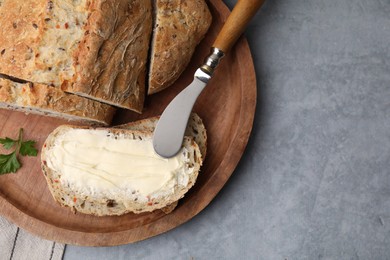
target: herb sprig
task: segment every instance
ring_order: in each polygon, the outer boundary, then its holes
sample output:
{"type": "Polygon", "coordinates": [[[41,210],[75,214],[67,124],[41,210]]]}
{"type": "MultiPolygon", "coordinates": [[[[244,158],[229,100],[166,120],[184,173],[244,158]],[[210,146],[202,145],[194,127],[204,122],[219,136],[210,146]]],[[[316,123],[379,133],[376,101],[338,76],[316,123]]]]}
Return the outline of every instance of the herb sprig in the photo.
{"type": "Polygon", "coordinates": [[[23,128],[20,128],[18,137],[17,141],[8,137],[4,138],[0,138],[0,143],[5,150],[10,150],[14,147],[14,151],[8,154],[0,154],[0,175],[11,173],[15,173],[22,166],[18,159],[19,156],[37,156],[38,150],[34,147],[36,142],[31,140],[23,141],[23,128]]]}

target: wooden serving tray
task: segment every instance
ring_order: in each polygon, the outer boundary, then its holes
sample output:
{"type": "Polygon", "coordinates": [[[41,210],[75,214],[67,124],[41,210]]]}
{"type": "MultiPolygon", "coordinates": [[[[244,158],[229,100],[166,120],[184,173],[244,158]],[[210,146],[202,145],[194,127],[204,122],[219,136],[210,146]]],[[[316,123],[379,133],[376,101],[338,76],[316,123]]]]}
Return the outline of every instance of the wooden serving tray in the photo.
{"type": "MultiPolygon", "coordinates": [[[[70,244],[94,246],[110,246],[134,242],[154,236],[172,229],[191,219],[207,206],[225,184],[233,172],[244,151],[252,128],[256,103],[256,84],[255,73],[249,47],[246,40],[242,38],[224,59],[212,80],[201,95],[194,109],[203,119],[208,131],[208,153],[196,184],[182,200],[174,211],[167,215],[159,210],[151,213],[137,214],[132,213],[117,217],[97,217],[81,214],[73,214],[69,208],[61,208],[52,198],[41,170],[39,157],[22,158],[23,167],[18,173],[0,176],[0,214],[27,231],[47,239],[70,244]]],[[[163,110],[174,97],[178,93],[192,81],[194,72],[208,54],[212,43],[230,12],[221,0],[210,0],[209,5],[213,15],[213,23],[208,34],[197,49],[189,67],[175,85],[164,91],[147,98],[145,109],[142,115],[120,109],[114,120],[114,124],[119,124],[161,114],[163,110]]],[[[20,127],[25,128],[25,139],[31,138],[38,141],[38,147],[41,147],[49,133],[59,125],[69,123],[58,119],[25,114],[0,109],[0,137],[15,137],[20,127]]]]}

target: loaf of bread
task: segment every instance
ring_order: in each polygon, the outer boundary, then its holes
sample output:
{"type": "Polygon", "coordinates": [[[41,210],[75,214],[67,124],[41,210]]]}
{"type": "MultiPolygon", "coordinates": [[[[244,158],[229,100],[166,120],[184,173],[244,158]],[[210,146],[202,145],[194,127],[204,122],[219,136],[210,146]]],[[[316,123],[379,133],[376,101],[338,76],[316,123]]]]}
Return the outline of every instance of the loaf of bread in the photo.
{"type": "Polygon", "coordinates": [[[204,0],[193,0],[189,1],[175,0],[156,0],[156,15],[154,28],[154,32],[152,40],[151,62],[149,74],[149,85],[148,94],[154,94],[168,87],[174,83],[186,68],[194,52],[196,47],[203,38],[207,31],[211,23],[212,18],[207,5],[204,0]]]}
{"type": "MultiPolygon", "coordinates": [[[[211,15],[204,0],[183,1],[175,0],[156,0],[153,13],[151,0],[121,0],[111,1],[89,0],[0,0],[0,75],[5,75],[22,82],[32,82],[34,88],[42,101],[45,94],[47,99],[54,95],[64,97],[60,103],[44,105],[38,101],[33,104],[25,100],[23,104],[7,97],[8,103],[3,102],[1,107],[52,115],[69,119],[84,119],[107,124],[112,116],[112,108],[90,101],[90,99],[141,113],[145,97],[146,74],[149,70],[149,94],[155,93],[171,85],[180,75],[188,64],[197,45],[204,36],[211,23],[211,15]],[[154,14],[155,26],[152,44],[150,40],[152,31],[152,13],[154,14]],[[152,48],[150,62],[147,61],[150,44],[152,48]],[[81,105],[65,108],[66,104],[77,104],[81,105]],[[80,96],[68,95],[63,92],[80,96]]],[[[37,93],[30,92],[29,97],[39,97],[37,93]]],[[[16,84],[11,89],[15,89],[21,85],[16,84]]]]}
{"type": "Polygon", "coordinates": [[[56,117],[73,121],[81,122],[88,125],[109,125],[115,112],[114,108],[108,105],[95,101],[87,99],[74,95],[65,93],[59,89],[40,84],[26,83],[18,83],[6,78],[0,78],[0,108],[10,109],[27,113],[31,113],[56,117]]]}
{"type": "Polygon", "coordinates": [[[151,0],[118,0],[114,1],[88,0],[1,0],[0,8],[0,73],[31,82],[54,86],[63,90],[113,105],[133,110],[138,112],[142,112],[145,93],[145,78],[149,41],[152,29],[151,0]]]}
{"type": "Polygon", "coordinates": [[[162,158],[155,154],[152,146],[152,130],[154,128],[156,117],[150,121],[144,120],[110,129],[67,126],[61,126],[49,135],[42,149],[41,157],[42,161],[42,168],[52,195],[60,205],[70,207],[73,211],[100,216],[121,215],[129,212],[140,213],[161,209],[167,212],[175,207],[178,201],[195,183],[203,159],[198,145],[193,139],[202,140],[202,149],[206,151],[206,133],[200,118],[194,115],[190,125],[192,133],[197,133],[195,137],[189,136],[184,137],[183,148],[177,156],[168,160],[162,158]],[[124,154],[132,154],[136,159],[126,158],[124,154]],[[86,153],[90,149],[88,155],[80,159],[80,155],[86,153]],[[105,149],[91,148],[96,145],[105,149]],[[170,171],[168,165],[175,166],[170,171]],[[115,153],[111,156],[107,152],[115,153]]]}

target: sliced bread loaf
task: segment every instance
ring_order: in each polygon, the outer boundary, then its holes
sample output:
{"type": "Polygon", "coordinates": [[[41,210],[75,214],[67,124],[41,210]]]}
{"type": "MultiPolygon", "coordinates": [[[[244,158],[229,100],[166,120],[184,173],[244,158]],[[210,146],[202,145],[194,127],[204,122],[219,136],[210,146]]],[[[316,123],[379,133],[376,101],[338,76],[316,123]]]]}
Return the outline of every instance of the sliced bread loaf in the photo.
{"type": "Polygon", "coordinates": [[[31,82],[60,87],[65,91],[81,95],[117,106],[141,112],[143,107],[145,88],[146,65],[150,38],[152,27],[151,0],[118,0],[114,1],[64,0],[1,0],[0,5],[0,23],[2,28],[0,32],[0,73],[31,82]]]}
{"type": "Polygon", "coordinates": [[[96,129],[83,127],[61,126],[49,135],[42,149],[41,157],[42,161],[42,168],[52,195],[60,205],[70,207],[75,211],[99,216],[120,215],[130,212],[138,213],[147,212],[164,208],[178,201],[195,183],[202,161],[202,156],[198,146],[192,137],[185,137],[182,150],[177,156],[169,160],[163,159],[154,153],[152,145],[152,132],[121,129],[96,129]]]}
{"type": "Polygon", "coordinates": [[[23,83],[18,83],[6,78],[0,78],[0,108],[10,109],[27,113],[31,113],[61,118],[71,121],[75,121],[90,125],[109,125],[115,112],[114,108],[108,105],[71,94],[68,94],[56,88],[47,86],[41,84],[23,83]]]}
{"type": "Polygon", "coordinates": [[[149,73],[149,85],[148,94],[154,94],[168,87],[174,83],[186,68],[194,52],[196,47],[203,38],[207,31],[211,23],[212,18],[207,5],[204,0],[193,0],[189,1],[175,0],[156,0],[156,6],[155,10],[156,14],[152,42],[151,63],[149,73]]]}

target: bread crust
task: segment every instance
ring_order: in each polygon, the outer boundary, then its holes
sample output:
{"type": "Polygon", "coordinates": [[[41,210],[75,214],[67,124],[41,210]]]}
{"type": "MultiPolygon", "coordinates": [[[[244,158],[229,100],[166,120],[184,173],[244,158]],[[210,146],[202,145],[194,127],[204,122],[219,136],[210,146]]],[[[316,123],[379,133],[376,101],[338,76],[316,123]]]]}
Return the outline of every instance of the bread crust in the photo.
{"type": "Polygon", "coordinates": [[[30,113],[45,115],[54,117],[58,117],[91,125],[109,125],[115,112],[114,108],[106,104],[84,98],[71,94],[66,93],[56,88],[40,84],[24,83],[17,83],[5,78],[0,78],[0,108],[4,108],[14,110],[30,113]]]}
{"type": "Polygon", "coordinates": [[[196,47],[203,38],[211,24],[212,18],[207,5],[204,0],[194,0],[190,1],[174,0],[156,0],[156,17],[155,26],[153,34],[152,46],[151,63],[149,74],[149,83],[148,94],[153,94],[163,90],[174,83],[186,68],[194,52],[196,47]]]}
{"type": "Polygon", "coordinates": [[[92,5],[88,6],[89,18],[85,27],[85,34],[73,56],[77,65],[76,74],[72,84],[64,84],[62,88],[67,91],[92,98],[141,113],[144,104],[145,90],[146,68],[152,25],[152,8],[150,0],[119,0],[115,1],[91,1],[92,5]]]}
{"type": "Polygon", "coordinates": [[[3,27],[0,31],[0,73],[22,79],[30,82],[56,86],[68,92],[77,94],[106,103],[140,112],[144,106],[146,66],[150,35],[152,29],[151,0],[124,0],[110,1],[94,0],[90,1],[84,0],[77,1],[69,0],[3,0],[0,9],[0,23],[3,27]]]}
{"type": "Polygon", "coordinates": [[[36,65],[35,61],[39,52],[38,51],[39,46],[42,39],[43,31],[42,21],[43,11],[45,9],[47,1],[41,0],[34,1],[32,0],[3,0],[0,9],[0,22],[1,26],[0,35],[0,73],[26,80],[31,78],[36,65]]]}

